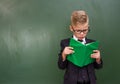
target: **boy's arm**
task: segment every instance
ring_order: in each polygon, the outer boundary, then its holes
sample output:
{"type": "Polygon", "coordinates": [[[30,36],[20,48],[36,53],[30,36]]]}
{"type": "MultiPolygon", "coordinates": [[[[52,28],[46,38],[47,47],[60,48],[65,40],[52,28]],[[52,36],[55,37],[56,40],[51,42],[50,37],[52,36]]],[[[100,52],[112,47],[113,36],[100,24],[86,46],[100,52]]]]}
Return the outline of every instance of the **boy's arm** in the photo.
{"type": "Polygon", "coordinates": [[[67,67],[68,61],[67,60],[63,60],[62,58],[62,54],[60,52],[58,60],[58,67],[61,69],[65,69],[67,67]]]}
{"type": "Polygon", "coordinates": [[[96,59],[94,63],[94,67],[97,69],[98,69],[102,68],[103,64],[103,62],[101,58],[100,51],[98,50],[94,50],[92,51],[95,53],[91,54],[91,57],[96,59]]]}
{"type": "Polygon", "coordinates": [[[65,42],[61,41],[61,45],[59,46],[61,46],[61,50],[59,54],[57,55],[59,56],[58,61],[58,67],[61,69],[65,69],[67,67],[68,61],[67,60],[63,60],[62,54],[65,47],[64,43],[65,42]]]}
{"type": "Polygon", "coordinates": [[[99,69],[103,67],[103,62],[101,58],[99,63],[95,61],[94,63],[94,67],[97,69],[99,69]]]}

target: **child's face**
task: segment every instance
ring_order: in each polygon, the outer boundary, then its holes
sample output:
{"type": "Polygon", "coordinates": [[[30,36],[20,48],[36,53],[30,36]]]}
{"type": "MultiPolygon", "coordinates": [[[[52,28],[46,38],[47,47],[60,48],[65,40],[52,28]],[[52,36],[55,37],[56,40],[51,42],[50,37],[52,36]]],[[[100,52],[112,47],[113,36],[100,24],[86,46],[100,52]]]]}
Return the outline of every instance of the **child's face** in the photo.
{"type": "Polygon", "coordinates": [[[90,26],[86,23],[87,24],[82,24],[74,25],[70,26],[70,29],[76,37],[80,40],[81,40],[86,37],[87,34],[89,30],[88,27],[90,26]]]}

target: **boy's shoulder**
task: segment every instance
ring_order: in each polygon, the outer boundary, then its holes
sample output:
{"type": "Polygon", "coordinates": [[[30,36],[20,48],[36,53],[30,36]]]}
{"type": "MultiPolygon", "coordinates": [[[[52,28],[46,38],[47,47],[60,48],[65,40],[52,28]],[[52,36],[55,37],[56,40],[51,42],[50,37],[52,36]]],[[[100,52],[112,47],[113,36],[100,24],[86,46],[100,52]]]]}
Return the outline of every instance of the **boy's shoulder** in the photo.
{"type": "Polygon", "coordinates": [[[64,38],[66,39],[62,39],[61,42],[63,44],[67,44],[65,45],[69,44],[71,38],[64,38]]]}
{"type": "Polygon", "coordinates": [[[85,39],[91,41],[96,41],[96,40],[88,38],[85,39]]]}
{"type": "Polygon", "coordinates": [[[60,40],[64,42],[65,41],[70,41],[71,38],[67,38],[60,40]]]}

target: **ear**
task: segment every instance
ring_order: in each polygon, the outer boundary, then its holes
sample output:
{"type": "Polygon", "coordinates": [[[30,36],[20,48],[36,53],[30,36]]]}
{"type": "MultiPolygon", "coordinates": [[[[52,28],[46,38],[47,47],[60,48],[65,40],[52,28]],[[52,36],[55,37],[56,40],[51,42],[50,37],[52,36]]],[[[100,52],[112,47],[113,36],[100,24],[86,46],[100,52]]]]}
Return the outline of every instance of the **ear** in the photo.
{"type": "Polygon", "coordinates": [[[70,25],[69,27],[71,32],[72,31],[73,32],[72,26],[70,25]]]}

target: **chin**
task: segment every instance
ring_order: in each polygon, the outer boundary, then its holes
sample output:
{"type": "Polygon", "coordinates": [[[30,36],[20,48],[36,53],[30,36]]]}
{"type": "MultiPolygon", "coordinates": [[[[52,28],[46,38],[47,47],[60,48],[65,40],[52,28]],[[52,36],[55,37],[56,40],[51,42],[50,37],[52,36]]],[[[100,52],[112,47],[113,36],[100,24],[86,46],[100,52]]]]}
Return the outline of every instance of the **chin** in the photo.
{"type": "Polygon", "coordinates": [[[84,37],[78,37],[78,39],[82,40],[84,37]]]}

